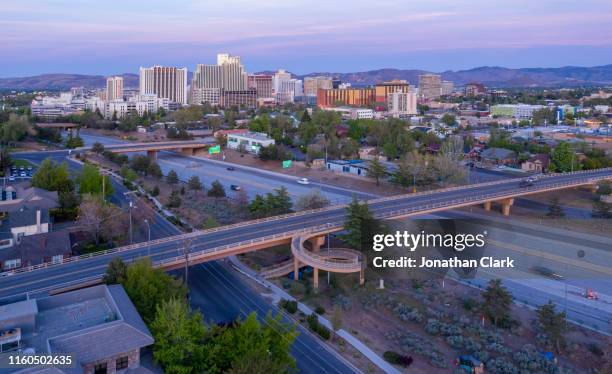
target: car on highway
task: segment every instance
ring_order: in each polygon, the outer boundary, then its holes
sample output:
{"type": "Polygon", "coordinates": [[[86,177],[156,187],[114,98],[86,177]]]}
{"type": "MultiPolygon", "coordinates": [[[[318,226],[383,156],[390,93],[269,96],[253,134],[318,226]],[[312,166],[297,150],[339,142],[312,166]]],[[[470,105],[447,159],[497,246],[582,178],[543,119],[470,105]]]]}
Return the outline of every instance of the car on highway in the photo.
{"type": "Polygon", "coordinates": [[[557,273],[550,269],[546,267],[542,266],[535,266],[530,269],[535,273],[549,278],[550,278],[558,280],[563,280],[564,276],[558,273],[557,273]]]}
{"type": "Polygon", "coordinates": [[[231,167],[227,167],[226,170],[230,171],[234,171],[236,169],[234,167],[230,166],[231,167]]]}
{"type": "Polygon", "coordinates": [[[297,180],[297,183],[301,184],[306,185],[310,184],[310,180],[309,182],[308,178],[301,178],[297,180]]]}
{"type": "Polygon", "coordinates": [[[238,185],[233,185],[233,184],[230,186],[231,190],[235,191],[239,191],[243,188],[242,187],[238,185]]]}
{"type": "Polygon", "coordinates": [[[533,186],[534,182],[535,184],[535,179],[531,177],[527,177],[529,178],[524,179],[519,182],[519,187],[528,187],[533,186]]]}

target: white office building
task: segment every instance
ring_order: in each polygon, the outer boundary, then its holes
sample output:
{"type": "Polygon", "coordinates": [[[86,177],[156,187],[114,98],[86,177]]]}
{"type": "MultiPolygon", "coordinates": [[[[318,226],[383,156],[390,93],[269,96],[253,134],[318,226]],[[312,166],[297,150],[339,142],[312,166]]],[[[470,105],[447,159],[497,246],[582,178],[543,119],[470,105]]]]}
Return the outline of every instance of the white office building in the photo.
{"type": "Polygon", "coordinates": [[[139,81],[140,93],[142,95],[154,94],[159,98],[166,98],[173,102],[185,105],[187,104],[187,68],[166,67],[160,66],[154,66],[149,68],[140,67],[140,77],[139,81]]]}
{"type": "Polygon", "coordinates": [[[413,115],[417,114],[417,97],[416,93],[412,92],[406,93],[399,91],[388,94],[387,110],[390,116],[397,117],[404,115],[413,115]]]}
{"type": "Polygon", "coordinates": [[[106,88],[106,100],[109,101],[123,100],[123,96],[124,82],[123,77],[117,76],[107,77],[106,88]]]}
{"type": "Polygon", "coordinates": [[[230,91],[243,91],[247,89],[248,83],[248,76],[241,62],[241,57],[223,53],[217,55],[217,65],[198,64],[194,73],[191,89],[191,102],[197,104],[205,102],[215,105],[219,105],[220,94],[221,90],[230,91]]]}
{"type": "Polygon", "coordinates": [[[295,98],[303,95],[302,81],[298,79],[292,79],[284,80],[284,79],[279,81],[278,88],[276,95],[277,102],[281,105],[288,103],[293,103],[295,100],[295,98]]]}

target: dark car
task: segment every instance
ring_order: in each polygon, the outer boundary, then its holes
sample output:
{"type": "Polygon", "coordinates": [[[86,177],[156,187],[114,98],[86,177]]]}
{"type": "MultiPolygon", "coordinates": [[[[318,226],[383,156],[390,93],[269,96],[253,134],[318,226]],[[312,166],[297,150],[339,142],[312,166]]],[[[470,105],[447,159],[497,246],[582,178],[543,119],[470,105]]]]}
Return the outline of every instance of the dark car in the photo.
{"type": "Polygon", "coordinates": [[[234,171],[235,169],[235,168],[231,166],[226,168],[228,171],[234,171]]]}
{"type": "Polygon", "coordinates": [[[531,268],[532,271],[540,275],[550,278],[559,280],[563,280],[564,279],[563,275],[556,273],[552,270],[546,267],[542,266],[535,266],[531,268]]]}
{"type": "Polygon", "coordinates": [[[241,186],[231,184],[233,185],[230,186],[231,190],[238,191],[242,189],[241,186]]]}

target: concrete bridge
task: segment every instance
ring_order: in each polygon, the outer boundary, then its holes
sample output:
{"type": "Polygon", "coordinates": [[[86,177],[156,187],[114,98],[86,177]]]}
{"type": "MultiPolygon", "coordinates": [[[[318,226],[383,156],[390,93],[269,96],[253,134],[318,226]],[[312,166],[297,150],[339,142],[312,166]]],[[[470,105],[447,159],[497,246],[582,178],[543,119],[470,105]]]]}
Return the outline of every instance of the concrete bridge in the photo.
{"type": "MultiPolygon", "coordinates": [[[[326,233],[343,230],[347,206],[342,205],[250,221],[117,248],[99,253],[65,259],[62,263],[33,266],[0,274],[0,304],[5,299],[32,292],[56,291],[100,281],[108,263],[114,257],[119,257],[128,262],[149,256],[158,268],[173,269],[204,262],[284,244],[290,244],[293,257],[293,271],[304,265],[312,266],[315,272],[314,282],[317,287],[319,269],[341,273],[360,273],[360,279],[363,283],[363,257],[355,251],[338,249],[328,252],[319,248],[326,233]]],[[[583,186],[592,186],[603,180],[612,180],[612,168],[548,175],[539,178],[531,187],[520,187],[520,179],[505,180],[383,198],[369,201],[370,211],[377,219],[393,219],[423,215],[467,206],[501,204],[503,213],[508,215],[514,198],[533,194],[583,186]]]]}
{"type": "MultiPolygon", "coordinates": [[[[149,157],[156,158],[159,151],[177,151],[184,155],[190,156],[199,155],[205,153],[212,144],[204,141],[169,141],[166,142],[129,143],[116,145],[108,145],[104,148],[114,153],[123,153],[146,152],[149,157]]],[[[89,148],[81,148],[84,150],[89,150],[89,148]]]]}

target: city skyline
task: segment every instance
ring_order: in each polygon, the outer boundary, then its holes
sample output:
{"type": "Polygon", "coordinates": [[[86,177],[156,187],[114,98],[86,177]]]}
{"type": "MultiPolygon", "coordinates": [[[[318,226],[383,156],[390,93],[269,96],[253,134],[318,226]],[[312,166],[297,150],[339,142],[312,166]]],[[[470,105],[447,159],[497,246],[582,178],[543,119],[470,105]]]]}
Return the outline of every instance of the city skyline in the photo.
{"type": "Polygon", "coordinates": [[[26,76],[49,73],[115,74],[138,71],[139,66],[167,65],[194,68],[196,64],[212,61],[218,52],[225,51],[244,57],[246,70],[252,72],[282,68],[300,74],[322,71],[340,73],[384,68],[419,69],[437,72],[470,68],[486,65],[512,68],[525,67],[594,66],[612,63],[612,44],[606,37],[612,33],[612,5],[602,0],[590,0],[578,4],[568,1],[517,2],[507,5],[490,4],[482,0],[474,2],[418,1],[407,4],[401,1],[389,0],[373,3],[338,1],[332,4],[298,0],[288,3],[275,0],[258,1],[256,6],[243,0],[231,0],[218,4],[196,1],[130,3],[119,5],[113,1],[103,3],[89,2],[25,0],[19,4],[5,4],[0,24],[5,31],[0,37],[7,58],[0,60],[0,77],[26,76]],[[45,55],[45,64],[40,63],[41,55],[45,55]]]}

